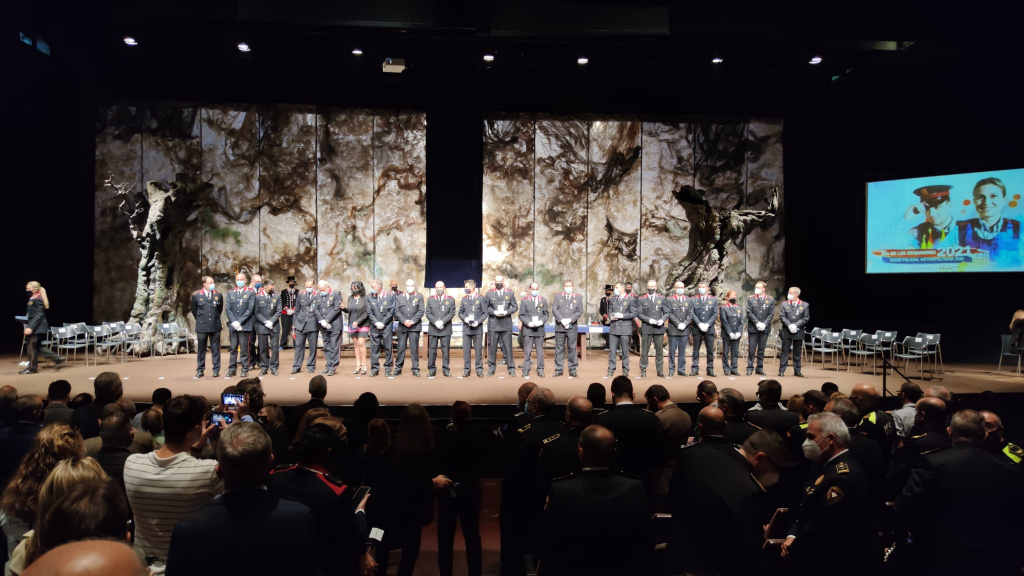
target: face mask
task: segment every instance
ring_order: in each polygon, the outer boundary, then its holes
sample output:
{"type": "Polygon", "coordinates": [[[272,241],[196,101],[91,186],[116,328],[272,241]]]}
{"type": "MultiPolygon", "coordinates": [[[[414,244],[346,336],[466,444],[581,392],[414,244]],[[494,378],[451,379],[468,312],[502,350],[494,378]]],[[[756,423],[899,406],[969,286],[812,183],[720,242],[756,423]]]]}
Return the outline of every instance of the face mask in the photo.
{"type": "Polygon", "coordinates": [[[630,294],[632,291],[632,289],[628,287],[625,288],[625,293],[628,294],[630,294]]]}
{"type": "Polygon", "coordinates": [[[683,295],[685,290],[683,289],[685,288],[677,288],[674,292],[678,295],[683,295]]]}
{"type": "Polygon", "coordinates": [[[359,290],[355,287],[351,287],[350,290],[350,291],[353,295],[358,294],[359,290]]]}
{"type": "Polygon", "coordinates": [[[210,292],[212,292],[215,286],[214,284],[209,284],[205,286],[205,289],[210,292]]]}
{"type": "Polygon", "coordinates": [[[758,481],[765,487],[769,487],[776,484],[779,479],[779,472],[775,470],[770,471],[758,477],[758,481]]]}
{"type": "Polygon", "coordinates": [[[472,290],[471,288],[464,288],[465,295],[466,294],[471,294],[472,290]]]}
{"type": "Polygon", "coordinates": [[[648,287],[647,292],[649,295],[653,295],[656,293],[656,289],[650,288],[649,289],[648,287]]]}
{"type": "Polygon", "coordinates": [[[504,285],[502,284],[504,283],[495,283],[495,289],[498,290],[502,290],[504,285]]]}
{"type": "Polygon", "coordinates": [[[289,283],[288,285],[289,289],[294,289],[295,287],[295,283],[289,283]]]}
{"type": "Polygon", "coordinates": [[[276,292],[275,291],[274,289],[271,289],[267,290],[267,292],[268,295],[272,295],[276,292]]]}
{"type": "Polygon", "coordinates": [[[531,290],[531,296],[533,297],[537,297],[539,293],[539,291],[537,290],[531,290]]]}
{"type": "Polygon", "coordinates": [[[787,295],[787,300],[792,301],[796,300],[796,296],[793,294],[791,293],[787,295]]]}
{"type": "Polygon", "coordinates": [[[398,291],[398,289],[397,285],[393,285],[389,288],[391,288],[391,291],[396,292],[398,291]]]}
{"type": "Polygon", "coordinates": [[[440,296],[440,295],[444,295],[445,289],[435,289],[435,293],[440,296]]]}
{"type": "Polygon", "coordinates": [[[328,293],[328,291],[326,290],[320,290],[320,294],[323,295],[327,295],[328,293]]]}
{"type": "Polygon", "coordinates": [[[254,283],[254,288],[257,289],[261,288],[262,286],[262,282],[256,282],[258,283],[254,283]]]}
{"type": "Polygon", "coordinates": [[[312,294],[314,291],[314,289],[310,287],[307,287],[305,290],[307,294],[312,294]]]}
{"type": "Polygon", "coordinates": [[[370,292],[372,294],[376,295],[378,289],[375,287],[371,287],[370,292]]]}
{"type": "Polygon", "coordinates": [[[754,289],[755,295],[759,295],[763,294],[763,289],[759,287],[758,287],[754,289]]]}
{"type": "Polygon", "coordinates": [[[737,303],[737,298],[730,298],[728,303],[735,304],[737,303]]]}
{"type": "Polygon", "coordinates": [[[415,291],[415,286],[409,285],[411,286],[406,286],[406,291],[411,294],[412,293],[415,291]]]}
{"type": "Polygon", "coordinates": [[[573,289],[573,287],[569,286],[565,287],[564,288],[564,292],[567,294],[571,294],[573,289]]]}
{"type": "Polygon", "coordinates": [[[30,299],[34,294],[34,292],[30,290],[26,290],[26,294],[30,299]]]}
{"type": "Polygon", "coordinates": [[[236,286],[240,288],[244,287],[245,286],[245,282],[236,280],[236,286]]]}
{"type": "Polygon", "coordinates": [[[806,438],[802,445],[802,450],[806,459],[812,462],[817,462],[821,456],[822,451],[820,447],[816,442],[809,438],[806,438]]]}
{"type": "Polygon", "coordinates": [[[706,294],[707,290],[708,289],[701,287],[703,288],[699,288],[699,294],[703,295],[706,294]]]}
{"type": "Polygon", "coordinates": [[[614,289],[614,293],[617,297],[620,293],[620,290],[617,288],[614,289]]]}

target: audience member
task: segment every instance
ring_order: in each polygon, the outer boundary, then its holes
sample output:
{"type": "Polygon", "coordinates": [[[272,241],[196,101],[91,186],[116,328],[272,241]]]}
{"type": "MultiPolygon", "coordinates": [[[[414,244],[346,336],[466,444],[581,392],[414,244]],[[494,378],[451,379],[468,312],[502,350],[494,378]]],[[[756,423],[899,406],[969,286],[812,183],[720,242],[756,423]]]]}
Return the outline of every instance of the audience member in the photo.
{"type": "Polygon", "coordinates": [[[887,477],[887,495],[899,495],[910,476],[912,467],[918,464],[922,456],[928,454],[949,448],[951,444],[946,427],[946,407],[944,402],[937,398],[919,398],[915,410],[915,419],[911,427],[920,433],[910,437],[895,452],[887,477]]]}
{"type": "Polygon", "coordinates": [[[856,426],[861,420],[861,413],[849,398],[841,398],[829,401],[826,407],[826,412],[833,413],[839,416],[849,429],[850,438],[846,444],[850,457],[857,461],[868,481],[871,495],[871,504],[876,507],[881,504],[884,499],[887,468],[878,443],[871,439],[856,432],[856,426]]]}
{"type": "Polygon", "coordinates": [[[375,394],[371,392],[363,392],[356,400],[353,405],[354,414],[350,420],[349,431],[349,441],[354,446],[361,446],[367,443],[367,427],[369,422],[379,417],[379,402],[375,394]]]}
{"type": "Polygon", "coordinates": [[[1007,520],[1020,518],[1019,475],[1015,468],[986,452],[983,445],[986,436],[984,415],[972,410],[960,410],[951,419],[949,430],[952,448],[923,456],[921,464],[915,467],[902,493],[893,503],[893,510],[913,534],[913,561],[926,574],[1018,574],[1020,566],[1018,550],[1021,535],[1020,523],[1007,520]]]}
{"type": "MultiPolygon", "coordinates": [[[[172,392],[167,388],[156,388],[151,395],[151,405],[150,409],[162,410],[166,402],[172,398],[172,392]]],[[[142,415],[145,411],[135,415],[132,421],[133,428],[137,430],[144,430],[142,423],[142,415]]]]}
{"type": "Polygon", "coordinates": [[[224,490],[222,482],[215,472],[217,461],[196,459],[190,451],[200,449],[216,425],[205,423],[206,403],[198,396],[177,396],[166,403],[163,415],[165,443],[159,450],[146,454],[133,454],[126,460],[124,474],[126,492],[135,517],[135,547],[150,565],[160,571],[166,564],[172,531],[178,521],[203,507],[224,490]]]}
{"type": "Polygon", "coordinates": [[[893,412],[892,416],[894,420],[895,428],[898,439],[905,439],[913,426],[916,415],[916,407],[917,401],[921,399],[923,393],[920,387],[916,384],[908,381],[902,384],[897,396],[901,402],[901,407],[893,412]]]}
{"type": "Polygon", "coordinates": [[[985,421],[986,436],[985,447],[989,452],[1008,463],[1015,465],[1020,464],[1024,458],[1024,451],[1021,447],[1006,440],[1005,436],[1004,427],[1001,418],[994,412],[984,409],[981,413],[985,421]]]}
{"type": "Polygon", "coordinates": [[[800,423],[790,428],[785,435],[786,440],[792,455],[799,460],[803,460],[801,447],[805,438],[808,425],[807,421],[810,415],[825,411],[825,407],[828,402],[828,398],[824,393],[817,390],[809,390],[801,396],[802,400],[802,412],[800,415],[800,423]]]}
{"type": "Polygon", "coordinates": [[[41,429],[44,409],[42,398],[36,395],[24,395],[15,400],[13,406],[15,421],[5,428],[0,429],[0,485],[7,480],[14,472],[24,456],[29,450],[34,439],[41,429]]]}
{"type": "Polygon", "coordinates": [[[121,378],[117,373],[107,371],[99,374],[94,381],[94,400],[75,409],[71,419],[71,425],[78,429],[84,439],[95,437],[99,436],[99,423],[102,418],[101,411],[105,406],[118,400],[123,394],[123,386],[121,378]]]}
{"type": "Polygon", "coordinates": [[[744,419],[745,407],[745,398],[740,391],[730,388],[720,390],[718,407],[723,411],[726,423],[724,433],[725,440],[729,443],[742,445],[748,437],[759,429],[744,419]]]}
{"type": "Polygon", "coordinates": [[[851,391],[850,399],[860,412],[861,420],[855,427],[854,433],[866,436],[877,442],[880,448],[884,462],[888,463],[891,459],[893,446],[895,438],[895,426],[892,416],[885,412],[877,409],[880,398],[877,389],[873,386],[866,384],[856,384],[851,391]]]}
{"type": "Polygon", "coordinates": [[[604,385],[598,382],[594,382],[589,385],[586,395],[587,400],[592,403],[595,418],[606,412],[607,391],[604,385]]]}
{"type": "Polygon", "coordinates": [[[330,414],[327,408],[313,408],[306,411],[298,422],[293,437],[293,443],[297,442],[301,438],[305,431],[314,420],[324,417],[329,417],[330,414]]]}
{"type": "Polygon", "coordinates": [[[650,503],[658,510],[663,510],[668,497],[669,484],[676,462],[676,457],[680,448],[687,442],[693,426],[690,416],[672,401],[668,391],[663,385],[656,384],[651,386],[646,390],[645,395],[649,411],[655,414],[659,420],[662,437],[660,443],[664,453],[662,457],[663,464],[653,470],[655,501],[650,503]]]}
{"type": "Polygon", "coordinates": [[[40,489],[49,474],[60,461],[74,457],[83,457],[85,453],[84,444],[79,433],[67,425],[55,424],[44,428],[38,433],[7,484],[0,499],[0,524],[6,537],[8,557],[12,554],[19,541],[35,522],[40,489]]]}
{"type": "Polygon", "coordinates": [[[18,390],[13,386],[5,385],[0,388],[0,428],[6,427],[16,422],[16,415],[13,406],[18,397],[18,390]]]}
{"type": "Polygon", "coordinates": [[[653,496],[653,484],[652,469],[663,464],[665,454],[661,430],[661,423],[658,417],[633,403],[634,396],[632,383],[627,376],[618,376],[612,380],[611,390],[614,407],[598,419],[598,423],[607,428],[614,434],[617,444],[618,468],[625,475],[643,480],[648,495],[653,496]]]}
{"type": "Polygon", "coordinates": [[[537,384],[533,382],[525,382],[519,388],[517,394],[517,403],[516,405],[517,411],[513,416],[514,427],[518,429],[522,427],[533,420],[533,416],[528,409],[528,399],[537,387],[537,384]]]}
{"type": "Polygon", "coordinates": [[[719,390],[713,381],[705,379],[700,382],[697,387],[696,397],[697,401],[702,407],[711,406],[718,407],[719,390]]]}
{"type": "Polygon", "coordinates": [[[68,405],[72,410],[76,410],[79,408],[89,404],[93,402],[93,396],[87,392],[83,392],[76,395],[72,399],[68,405]]]}
{"type": "Polygon", "coordinates": [[[785,409],[797,415],[800,423],[805,422],[804,417],[804,401],[802,395],[797,394],[790,397],[785,404],[785,409]]]}
{"type": "Polygon", "coordinates": [[[71,418],[74,410],[67,406],[70,399],[71,386],[69,382],[65,380],[57,380],[49,384],[47,396],[47,403],[42,422],[44,426],[55,423],[70,424],[71,418]]]}
{"type": "MultiPolygon", "coordinates": [[[[363,447],[360,468],[362,475],[361,484],[371,487],[373,495],[367,504],[366,512],[369,525],[383,529],[386,539],[397,522],[396,517],[400,512],[396,507],[397,497],[393,494],[395,487],[392,434],[389,426],[385,420],[376,418],[369,421],[367,428],[368,434],[366,442],[363,447]]],[[[382,545],[375,548],[375,558],[378,563],[386,551],[382,545]]]]}
{"type": "MultiPolygon", "coordinates": [[[[552,575],[647,574],[654,542],[651,515],[643,485],[639,480],[619,476],[611,471],[616,442],[615,433],[601,425],[591,425],[581,435],[579,450],[582,471],[579,475],[553,482],[536,544],[537,553],[540,561],[539,573],[552,575]]],[[[622,383],[617,389],[613,383],[613,397],[622,397],[622,383]]]]}
{"type": "Polygon", "coordinates": [[[150,434],[153,440],[153,450],[158,450],[164,445],[164,437],[162,409],[155,408],[151,408],[141,413],[141,430],[150,434]]]}
{"type": "Polygon", "coordinates": [[[454,563],[453,547],[457,523],[461,525],[461,529],[465,543],[468,572],[469,576],[480,576],[482,572],[482,547],[480,531],[481,491],[480,473],[481,465],[479,458],[485,452],[475,432],[471,405],[462,401],[456,401],[452,406],[451,423],[437,438],[437,458],[440,472],[453,482],[451,489],[438,491],[438,524],[437,529],[439,569],[441,576],[452,576],[454,563]]]}
{"type": "Polygon", "coordinates": [[[124,487],[124,471],[126,460],[132,453],[129,448],[133,442],[135,431],[127,414],[120,412],[113,412],[104,418],[100,426],[101,449],[93,456],[102,468],[108,477],[116,481],[119,486],[124,487]]]}
{"type": "MultiPolygon", "coordinates": [[[[190,576],[207,572],[213,567],[224,564],[225,554],[237,551],[240,563],[245,558],[243,550],[260,551],[245,566],[243,572],[254,575],[311,574],[316,572],[316,532],[312,513],[305,505],[280,498],[266,489],[266,479],[273,462],[270,438],[258,423],[250,422],[236,422],[223,429],[217,443],[216,475],[223,480],[224,493],[203,507],[180,520],[174,527],[169,547],[166,574],[190,576]]],[[[338,544],[324,542],[330,548],[338,544]]]]}
{"type": "Polygon", "coordinates": [[[290,430],[296,430],[304,414],[311,409],[316,408],[320,408],[327,409],[328,407],[324,400],[327,394],[327,381],[325,376],[319,374],[312,377],[308,384],[308,391],[311,399],[302,404],[296,406],[290,411],[290,415],[286,419],[286,424],[290,430]]]}
{"type": "Polygon", "coordinates": [[[835,383],[829,382],[824,382],[821,386],[820,390],[826,397],[831,398],[833,394],[839,393],[839,388],[835,383]]]}
{"type": "Polygon", "coordinates": [[[292,436],[285,424],[284,410],[277,404],[265,404],[258,414],[257,419],[271,438],[272,448],[276,463],[284,463],[289,461],[289,450],[292,440],[292,436]]]}
{"type": "MultiPolygon", "coordinates": [[[[40,558],[55,549],[68,543],[84,541],[99,546],[104,540],[127,543],[132,538],[128,527],[131,516],[123,490],[108,478],[92,479],[82,479],[72,485],[50,506],[42,517],[33,542],[38,542],[38,549],[33,557],[29,558],[30,567],[40,563],[40,558]]],[[[105,570],[95,573],[107,575],[115,573],[105,570]]],[[[26,574],[32,573],[31,568],[26,574]]]]}
{"type": "Polygon", "coordinates": [[[584,397],[576,396],[567,401],[565,425],[568,431],[559,434],[557,438],[550,439],[543,444],[539,458],[546,484],[552,480],[580,472],[580,466],[578,456],[578,447],[580,435],[585,428],[593,423],[594,417],[593,405],[584,397]]]}
{"type": "Polygon", "coordinates": [[[788,410],[780,404],[782,391],[781,385],[777,380],[768,379],[759,381],[757,391],[758,400],[762,408],[758,410],[751,410],[746,413],[747,421],[761,429],[769,429],[784,437],[790,428],[799,424],[800,418],[795,413],[788,410]]]}
{"type": "Polygon", "coordinates": [[[130,546],[126,544],[108,540],[88,540],[58,546],[45,554],[25,571],[25,576],[147,576],[148,572],[130,546]]]}
{"type": "MultiPolygon", "coordinates": [[[[113,413],[123,413],[131,423],[134,413],[134,403],[123,397],[104,406],[100,412],[100,423],[113,413]]],[[[131,454],[152,452],[154,448],[152,436],[149,432],[140,430],[134,432],[131,443],[128,448],[131,454]]],[[[85,439],[86,454],[90,456],[96,456],[104,445],[101,436],[97,436],[85,439]]]]}

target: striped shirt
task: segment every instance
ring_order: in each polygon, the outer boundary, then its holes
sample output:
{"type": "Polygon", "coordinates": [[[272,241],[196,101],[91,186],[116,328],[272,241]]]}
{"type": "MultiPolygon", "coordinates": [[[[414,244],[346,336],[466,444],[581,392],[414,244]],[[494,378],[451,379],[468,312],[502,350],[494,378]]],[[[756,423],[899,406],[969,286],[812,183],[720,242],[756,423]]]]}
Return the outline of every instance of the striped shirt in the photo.
{"type": "Polygon", "coordinates": [[[166,562],[172,531],[178,521],[210,503],[215,496],[223,492],[223,483],[215,474],[216,460],[199,460],[186,452],[179,453],[169,458],[159,458],[155,452],[144,454],[134,454],[128,457],[124,469],[124,482],[129,502],[133,511],[136,529],[135,546],[146,558],[155,558],[161,563],[166,562]]]}

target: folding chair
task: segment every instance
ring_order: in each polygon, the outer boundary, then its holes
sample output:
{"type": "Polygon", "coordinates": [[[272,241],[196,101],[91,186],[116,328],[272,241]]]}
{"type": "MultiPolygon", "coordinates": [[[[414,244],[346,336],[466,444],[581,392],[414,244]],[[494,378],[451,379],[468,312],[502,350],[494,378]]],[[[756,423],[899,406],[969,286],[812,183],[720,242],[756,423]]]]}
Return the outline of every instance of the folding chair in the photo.
{"type": "Polygon", "coordinates": [[[1021,375],[1021,363],[1022,355],[1017,352],[1011,346],[1012,335],[1004,334],[1000,336],[1002,341],[1001,354],[997,370],[997,372],[1001,370],[1001,364],[1004,356],[1017,357],[1017,373],[1021,375]]]}
{"type": "Polygon", "coordinates": [[[77,350],[83,350],[84,358],[87,366],[87,354],[88,340],[79,337],[76,325],[68,325],[70,326],[52,329],[58,355],[69,356],[68,352],[71,353],[70,361],[77,361],[77,350]]]}
{"type": "Polygon", "coordinates": [[[842,339],[840,343],[840,348],[843,350],[844,358],[848,366],[849,362],[849,353],[851,351],[859,346],[859,337],[863,334],[863,330],[842,329],[842,339]]]}
{"type": "MultiPolygon", "coordinates": [[[[810,341],[807,340],[807,335],[805,332],[805,337],[802,343],[803,353],[807,354],[808,344],[813,349],[817,342],[819,342],[822,334],[831,330],[830,328],[814,327],[810,332],[810,341]]],[[[781,328],[785,330],[785,327],[781,328]]]]}
{"type": "Polygon", "coordinates": [[[878,330],[875,334],[879,336],[879,351],[882,358],[885,358],[885,353],[889,351],[889,358],[892,360],[893,347],[896,345],[897,331],[886,331],[878,330]]]}
{"type": "MultiPolygon", "coordinates": [[[[901,344],[894,343],[893,348],[893,359],[905,359],[905,368],[909,370],[909,362],[916,359],[919,363],[921,379],[924,379],[923,371],[924,361],[927,355],[926,351],[927,343],[926,339],[922,337],[906,336],[901,344]]],[[[929,363],[930,376],[934,375],[929,363]]]]}
{"type": "MultiPolygon", "coordinates": [[[[174,344],[185,343],[186,354],[188,354],[188,343],[187,330],[179,328],[176,323],[162,323],[158,325],[161,338],[161,344],[169,343],[174,344]]],[[[175,345],[175,355],[178,355],[178,347],[175,345]]],[[[162,349],[160,354],[163,355],[162,349]]]]}
{"type": "MultiPolygon", "coordinates": [[[[877,358],[880,352],[878,344],[880,340],[880,336],[876,334],[862,334],[858,340],[858,347],[850,350],[851,356],[858,356],[862,357],[871,356],[873,360],[873,375],[876,375],[877,362],[877,358]]],[[[849,372],[851,362],[847,362],[847,371],[849,372]]]]}
{"type": "Polygon", "coordinates": [[[141,358],[141,350],[143,342],[144,342],[141,325],[137,323],[130,323],[125,326],[124,333],[124,340],[126,352],[130,346],[132,349],[132,354],[138,358],[141,358]]]}
{"type": "Polygon", "coordinates": [[[842,339],[842,332],[822,332],[820,336],[820,345],[812,348],[811,363],[813,367],[813,353],[817,352],[821,354],[822,362],[822,369],[825,369],[825,354],[831,354],[833,363],[836,365],[837,372],[839,369],[839,365],[838,361],[839,357],[842,353],[841,343],[842,339]]]}
{"type": "Polygon", "coordinates": [[[93,326],[91,329],[93,338],[94,358],[94,365],[98,365],[98,358],[101,350],[106,351],[106,360],[109,364],[111,349],[117,350],[123,343],[120,338],[112,333],[109,325],[93,326]]]}
{"type": "Polygon", "coordinates": [[[933,366],[938,366],[938,373],[944,373],[944,367],[942,362],[941,347],[940,339],[942,335],[938,334],[918,333],[917,337],[922,337],[926,339],[926,345],[925,352],[933,366]]]}

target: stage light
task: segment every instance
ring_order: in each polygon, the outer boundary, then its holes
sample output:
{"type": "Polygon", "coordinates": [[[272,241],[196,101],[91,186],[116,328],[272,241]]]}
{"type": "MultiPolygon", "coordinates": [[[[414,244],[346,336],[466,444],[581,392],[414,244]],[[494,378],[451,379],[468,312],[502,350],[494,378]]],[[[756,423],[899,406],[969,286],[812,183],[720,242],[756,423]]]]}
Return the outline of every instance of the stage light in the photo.
{"type": "Polygon", "coordinates": [[[131,36],[128,36],[124,37],[123,42],[128,46],[135,46],[138,44],[135,38],[131,36]]]}
{"type": "Polygon", "coordinates": [[[238,50],[242,52],[250,52],[250,48],[248,44],[244,42],[237,44],[237,46],[238,50]]]}
{"type": "Polygon", "coordinates": [[[355,48],[352,50],[352,54],[358,56],[363,54],[363,51],[359,48],[355,48]]]}
{"type": "Polygon", "coordinates": [[[493,62],[495,58],[494,55],[490,54],[486,54],[483,56],[483,60],[487,62],[493,62]]]}
{"type": "Polygon", "coordinates": [[[715,64],[720,64],[724,61],[723,58],[716,56],[712,59],[712,63],[715,64]]]}
{"type": "Polygon", "coordinates": [[[813,65],[816,65],[822,62],[822,57],[816,55],[810,59],[809,63],[813,65]]]}
{"type": "Polygon", "coordinates": [[[578,65],[584,65],[588,64],[589,60],[587,57],[579,57],[577,61],[578,65]]]}

